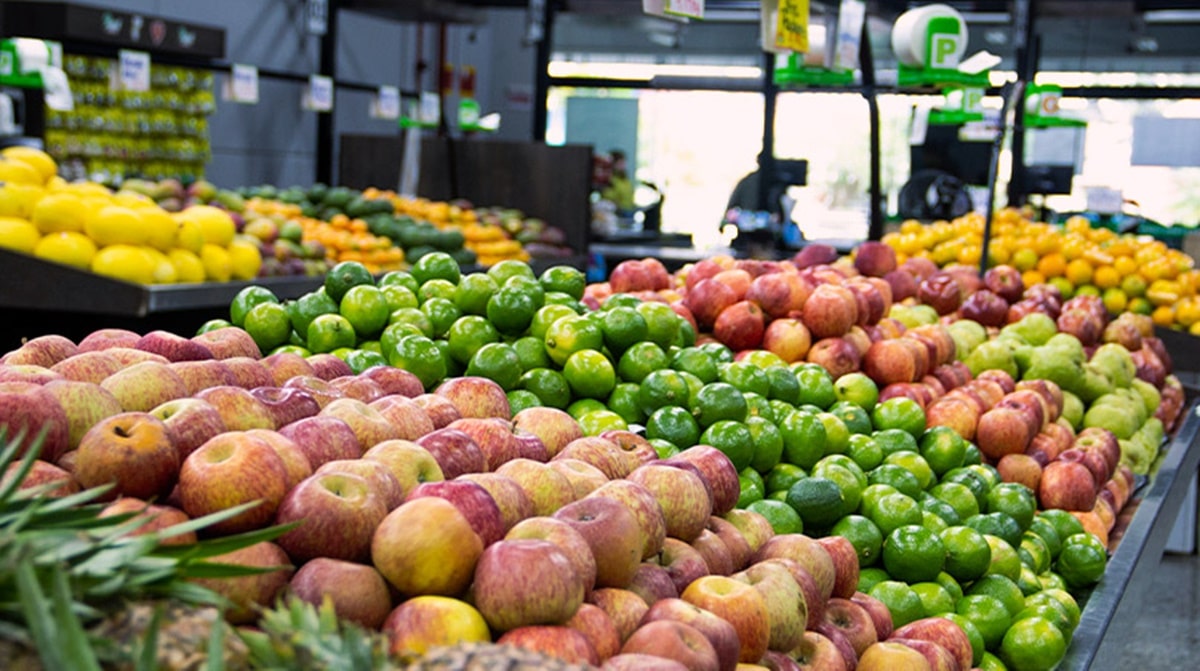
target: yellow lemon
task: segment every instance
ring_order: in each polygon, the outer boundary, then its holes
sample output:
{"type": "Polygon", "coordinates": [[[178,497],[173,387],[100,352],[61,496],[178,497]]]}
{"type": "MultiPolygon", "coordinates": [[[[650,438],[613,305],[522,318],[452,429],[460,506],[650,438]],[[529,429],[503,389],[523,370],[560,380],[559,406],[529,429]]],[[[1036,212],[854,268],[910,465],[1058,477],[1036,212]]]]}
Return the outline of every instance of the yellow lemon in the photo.
{"type": "Polygon", "coordinates": [[[205,281],[205,271],[204,266],[199,257],[191,251],[176,248],[167,252],[167,257],[174,267],[176,272],[176,281],[183,283],[199,283],[205,281]]]}
{"type": "Polygon", "coordinates": [[[29,219],[37,203],[45,194],[41,187],[27,184],[10,183],[0,186],[0,216],[14,217],[29,219]]]}
{"type": "Polygon", "coordinates": [[[46,182],[45,187],[47,191],[54,192],[65,190],[69,186],[69,182],[60,176],[55,175],[46,182]]]}
{"type": "Polygon", "coordinates": [[[156,205],[153,199],[143,194],[132,191],[120,190],[113,194],[112,201],[116,204],[131,208],[140,209],[143,207],[156,205]]]}
{"type": "Polygon", "coordinates": [[[192,252],[194,254],[199,254],[205,242],[204,236],[199,224],[197,222],[179,217],[177,214],[174,218],[177,224],[176,247],[182,249],[192,252]]]}
{"type": "Polygon", "coordinates": [[[98,251],[92,261],[92,271],[98,274],[137,284],[152,284],[154,276],[155,264],[153,258],[144,252],[141,247],[127,244],[113,244],[98,251]]]}
{"type": "Polygon", "coordinates": [[[158,284],[165,284],[177,282],[178,273],[166,254],[150,246],[143,246],[142,250],[152,261],[154,265],[153,276],[153,283],[158,284]]]}
{"type": "Polygon", "coordinates": [[[205,243],[202,248],[199,256],[204,268],[206,279],[210,281],[224,282],[230,280],[232,275],[232,260],[230,254],[225,248],[212,244],[205,243]]]}
{"type": "Polygon", "coordinates": [[[64,189],[72,191],[81,195],[100,196],[108,198],[112,197],[112,191],[104,185],[94,182],[84,181],[82,182],[72,182],[64,189]]]}
{"type": "Polygon", "coordinates": [[[228,247],[232,265],[232,278],[240,280],[249,280],[256,277],[262,264],[261,254],[256,244],[243,240],[234,240],[228,247]]]}
{"type": "Polygon", "coordinates": [[[204,238],[204,242],[226,248],[232,240],[236,232],[236,226],[230,215],[225,211],[215,207],[204,205],[196,205],[185,209],[181,214],[184,219],[196,222],[199,226],[204,238]]]}
{"type": "Polygon", "coordinates": [[[59,231],[46,234],[37,244],[34,250],[34,255],[47,260],[84,269],[89,269],[93,258],[98,250],[91,239],[81,233],[73,231],[59,231]]]}
{"type": "Polygon", "coordinates": [[[11,217],[0,216],[0,247],[28,254],[33,252],[39,240],[40,235],[34,225],[25,220],[11,217]]]}
{"type": "Polygon", "coordinates": [[[174,219],[167,212],[155,205],[138,210],[147,233],[146,243],[152,247],[162,252],[166,252],[175,246],[178,228],[179,228],[174,219]]]}
{"type": "Polygon", "coordinates": [[[41,233],[46,234],[63,231],[78,232],[83,231],[89,211],[84,201],[77,195],[63,192],[49,193],[37,202],[33,209],[31,220],[41,233]]]}
{"type": "Polygon", "coordinates": [[[1102,289],[1114,288],[1119,286],[1122,278],[1120,273],[1113,266],[1105,265],[1096,269],[1093,275],[1092,280],[1095,285],[1102,289]]]}
{"type": "Polygon", "coordinates": [[[57,176],[57,165],[53,158],[43,150],[25,146],[12,146],[0,151],[0,156],[25,163],[37,171],[43,183],[57,176]]]}
{"type": "Polygon", "coordinates": [[[26,184],[40,187],[45,181],[37,169],[25,162],[0,157],[0,181],[7,183],[26,184]]]}
{"type": "Polygon", "coordinates": [[[147,231],[138,212],[130,208],[110,204],[94,212],[85,223],[84,231],[101,247],[116,244],[141,245],[147,241],[147,231]]]}

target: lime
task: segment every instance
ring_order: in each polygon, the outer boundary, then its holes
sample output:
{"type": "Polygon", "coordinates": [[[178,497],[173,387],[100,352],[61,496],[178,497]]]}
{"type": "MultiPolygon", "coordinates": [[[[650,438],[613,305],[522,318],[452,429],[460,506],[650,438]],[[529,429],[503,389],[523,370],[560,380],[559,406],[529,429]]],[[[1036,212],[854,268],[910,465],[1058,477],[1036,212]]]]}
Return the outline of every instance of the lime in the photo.
{"type": "Polygon", "coordinates": [[[798,409],[797,407],[779,400],[767,400],[760,395],[753,392],[743,393],[747,401],[749,414],[758,414],[769,419],[777,423],[785,417],[798,409]],[[760,409],[764,404],[767,406],[765,411],[760,409]]]}
{"type": "Polygon", "coordinates": [[[474,355],[480,348],[489,343],[494,343],[500,341],[500,335],[491,322],[482,316],[472,315],[466,315],[461,317],[453,323],[447,332],[446,337],[451,357],[464,366],[468,364],[474,355]]]}
{"type": "Polygon", "coordinates": [[[1067,646],[1065,637],[1054,624],[1045,618],[1035,616],[1023,619],[1013,623],[1003,636],[999,649],[1000,656],[1011,671],[1048,671],[1056,666],[1065,655],[1067,646]]]}
{"type": "Polygon", "coordinates": [[[417,298],[416,293],[403,286],[395,285],[391,285],[385,286],[381,285],[380,288],[388,304],[389,311],[393,311],[398,309],[407,307],[414,308],[419,306],[419,301],[417,298]]]}
{"type": "MultiPolygon", "coordinates": [[[[260,352],[265,354],[276,347],[287,343],[292,331],[292,326],[286,308],[277,302],[260,302],[252,307],[244,317],[243,323],[245,330],[259,347],[260,352]]],[[[353,345],[353,332],[351,332],[351,345],[353,345]]]]}
{"type": "Polygon", "coordinates": [[[981,452],[977,446],[973,443],[968,442],[965,449],[963,462],[964,466],[969,465],[978,465],[983,463],[983,457],[981,452]]]}
{"type": "Polygon", "coordinates": [[[360,285],[374,285],[374,279],[370,272],[363,264],[356,261],[344,261],[335,265],[329,270],[324,279],[324,289],[329,298],[338,303],[350,288],[360,285]]]}
{"type": "Polygon", "coordinates": [[[933,496],[927,492],[922,492],[919,502],[924,513],[931,514],[939,520],[946,526],[955,526],[959,525],[963,522],[954,508],[944,501],[933,496]]]}
{"type": "Polygon", "coordinates": [[[901,493],[886,495],[876,500],[870,510],[863,510],[864,514],[875,523],[886,538],[895,529],[906,526],[920,525],[923,520],[922,511],[918,503],[910,497],[901,493]]]}
{"type": "MultiPolygon", "coordinates": [[[[891,614],[894,628],[899,628],[909,623],[924,617],[924,608],[920,598],[910,586],[903,582],[889,578],[876,583],[869,588],[868,594],[882,602],[888,609],[891,614]]],[[[860,572],[860,582],[863,577],[860,572]]]]}
{"type": "Polygon", "coordinates": [[[571,316],[578,316],[576,312],[566,305],[554,304],[546,304],[536,311],[528,329],[528,334],[543,340],[547,331],[554,322],[561,318],[571,316]]]}
{"type": "Polygon", "coordinates": [[[514,415],[522,410],[533,407],[538,407],[542,406],[540,399],[532,392],[522,389],[515,389],[507,392],[507,395],[511,411],[514,415]]]}
{"type": "Polygon", "coordinates": [[[1061,543],[1067,539],[1075,534],[1085,531],[1079,519],[1072,515],[1067,511],[1060,509],[1049,509],[1037,513],[1035,519],[1043,521],[1050,524],[1055,530],[1061,543]]]}
{"type": "Polygon", "coordinates": [[[1032,491],[1023,485],[1015,483],[1000,483],[991,489],[986,496],[988,512],[999,512],[1004,513],[1015,520],[1022,531],[1030,527],[1037,509],[1037,501],[1032,491]]]}
{"type": "Polygon", "coordinates": [[[485,315],[487,303],[490,298],[499,288],[493,279],[485,273],[477,272],[464,275],[457,285],[454,301],[455,305],[465,314],[485,315]]]}
{"type": "Polygon", "coordinates": [[[1007,666],[995,655],[990,652],[985,652],[978,665],[979,671],[1009,671],[1007,666]]]}
{"type": "Polygon", "coordinates": [[[453,301],[458,288],[449,281],[441,278],[435,278],[427,281],[420,286],[417,293],[418,302],[423,303],[432,298],[442,298],[453,301]]]}
{"type": "Polygon", "coordinates": [[[966,452],[967,443],[955,430],[944,426],[936,426],[928,429],[920,436],[919,445],[920,454],[926,461],[935,474],[940,476],[950,470],[963,465],[966,452]]]}
{"type": "Polygon", "coordinates": [[[799,401],[800,395],[800,388],[799,383],[793,371],[785,365],[766,366],[764,370],[769,384],[768,398],[780,400],[793,404],[799,401]]]}
{"type": "Polygon", "coordinates": [[[212,319],[205,322],[198,328],[196,334],[198,335],[223,328],[229,328],[234,326],[230,321],[218,318],[219,319],[212,319]]]}
{"type": "Polygon", "coordinates": [[[899,491],[890,485],[880,483],[870,484],[864,488],[861,495],[859,512],[865,516],[872,517],[875,513],[878,503],[883,497],[893,494],[899,494],[899,491]]]}
{"type": "Polygon", "coordinates": [[[981,634],[972,621],[956,612],[951,612],[937,615],[953,622],[958,625],[966,635],[971,644],[973,653],[972,662],[975,666],[979,665],[986,651],[985,643],[981,634]]]}
{"type": "Polygon", "coordinates": [[[627,430],[629,425],[618,415],[609,409],[601,409],[585,413],[577,420],[585,436],[597,436],[609,430],[627,430]]]}
{"type": "Polygon", "coordinates": [[[754,392],[770,399],[770,382],[764,370],[755,367],[751,364],[744,361],[735,361],[719,365],[718,374],[720,380],[730,384],[742,392],[754,392]]]}
{"type": "Polygon", "coordinates": [[[825,454],[826,433],[825,426],[817,416],[800,411],[793,411],[783,418],[778,426],[784,442],[783,461],[807,469],[812,468],[825,454]]]}
{"type": "Polygon", "coordinates": [[[851,434],[869,434],[872,430],[871,419],[867,411],[857,405],[847,401],[836,401],[827,411],[841,420],[851,434]]]}
{"type": "Polygon", "coordinates": [[[821,412],[816,415],[825,427],[826,437],[824,454],[843,454],[848,450],[850,431],[846,424],[840,417],[829,412],[821,412]]]}
{"type": "Polygon", "coordinates": [[[434,296],[423,303],[419,308],[430,318],[433,334],[433,338],[444,338],[449,329],[462,315],[458,307],[450,300],[434,296]]]}
{"type": "Polygon", "coordinates": [[[309,324],[306,335],[307,348],[314,353],[326,353],[342,347],[353,347],[355,343],[355,333],[352,325],[347,319],[339,314],[322,314],[313,319],[309,324]]]}
{"type": "Polygon", "coordinates": [[[774,423],[760,417],[746,417],[745,424],[750,432],[753,444],[753,457],[750,465],[759,472],[766,473],[779,463],[783,452],[783,439],[781,433],[774,423]]]}
{"type": "Polygon", "coordinates": [[[1079,624],[1081,616],[1081,610],[1075,598],[1065,590],[1060,588],[1047,588],[1026,598],[1026,606],[1033,606],[1043,603],[1056,603],[1067,616],[1070,628],[1072,632],[1079,624]]]}
{"type": "Polygon", "coordinates": [[[674,348],[685,348],[695,346],[697,339],[697,333],[695,329],[688,320],[682,318],[678,320],[678,328],[674,339],[670,346],[674,348]]]}
{"type": "Polygon", "coordinates": [[[955,601],[949,592],[939,583],[931,581],[912,584],[911,587],[921,600],[926,617],[938,616],[954,612],[955,601]]]}
{"type": "Polygon", "coordinates": [[[982,576],[973,582],[966,592],[967,595],[984,594],[992,596],[1002,602],[1010,617],[1014,616],[1025,607],[1025,597],[1016,582],[1004,576],[993,574],[982,576]]]}
{"type": "Polygon", "coordinates": [[[803,533],[803,523],[799,514],[785,502],[768,499],[762,499],[750,503],[744,508],[762,515],[770,523],[776,535],[796,533],[803,533]]]}
{"type": "Polygon", "coordinates": [[[666,406],[660,408],[649,415],[646,424],[646,438],[651,439],[664,439],[682,450],[697,444],[700,436],[700,429],[691,413],[681,406],[666,406]]]}
{"type": "Polygon", "coordinates": [[[902,451],[891,453],[884,457],[883,464],[899,466],[915,476],[921,490],[928,489],[935,481],[935,476],[932,469],[921,455],[915,452],[902,451]]]}
{"type": "Polygon", "coordinates": [[[791,487],[795,482],[808,476],[805,470],[795,465],[780,462],[764,473],[764,479],[767,492],[785,491],[791,487]]]}
{"type": "Polygon", "coordinates": [[[601,399],[609,396],[616,385],[616,373],[611,362],[602,353],[595,350],[582,350],[572,354],[567,360],[563,369],[563,374],[576,397],[601,399]]]}
{"type": "Polygon", "coordinates": [[[892,428],[901,429],[916,437],[922,436],[926,428],[926,421],[925,412],[921,405],[908,397],[896,396],[877,404],[871,412],[871,420],[878,431],[892,428]]]}
{"type": "Polygon", "coordinates": [[[1049,571],[1038,576],[1037,577],[1040,585],[1043,591],[1055,589],[1066,590],[1067,586],[1066,581],[1058,574],[1053,571],[1049,571]]]}
{"type": "Polygon", "coordinates": [[[302,335],[306,335],[308,326],[314,318],[322,314],[338,314],[338,304],[330,298],[322,287],[315,291],[307,293],[298,299],[287,303],[287,307],[293,330],[302,335]]]}
{"type": "Polygon", "coordinates": [[[603,312],[601,319],[601,325],[605,344],[611,352],[619,355],[632,345],[646,340],[648,333],[648,328],[645,318],[633,307],[618,306],[603,312]]]}
{"type": "Polygon", "coordinates": [[[388,356],[389,363],[393,366],[412,372],[421,381],[426,390],[432,389],[446,377],[446,365],[438,345],[426,336],[411,335],[400,339],[395,348],[388,356]]]}
{"type": "Polygon", "coordinates": [[[465,367],[452,357],[449,350],[449,344],[447,340],[443,339],[433,340],[438,349],[446,368],[446,377],[460,377],[465,375],[465,367]]]}
{"type": "Polygon", "coordinates": [[[996,597],[984,594],[963,596],[956,605],[956,612],[966,618],[976,627],[983,639],[986,649],[994,651],[999,645],[1011,623],[1011,617],[1003,602],[996,597]]]}
{"type": "Polygon", "coordinates": [[[883,542],[883,535],[877,526],[867,517],[856,514],[850,514],[839,520],[830,530],[830,534],[847,538],[854,547],[858,558],[860,567],[872,566],[878,561],[883,542]]]}
{"type": "Polygon", "coordinates": [[[1041,617],[1052,623],[1063,635],[1069,646],[1073,633],[1068,615],[1057,602],[1045,602],[1040,604],[1028,605],[1012,617],[1014,623],[1030,617],[1041,617]]]}
{"type": "Polygon", "coordinates": [[[787,491],[786,502],[798,512],[806,529],[828,528],[845,515],[845,501],[842,491],[836,482],[826,478],[810,476],[797,482],[787,491]]]}
{"type": "Polygon", "coordinates": [[[679,350],[672,355],[669,366],[674,369],[691,373],[707,384],[718,380],[718,369],[716,361],[709,353],[698,347],[686,347],[679,350]]]}
{"type": "Polygon", "coordinates": [[[1020,543],[1022,532],[1016,520],[1007,514],[1000,512],[993,512],[976,515],[966,519],[963,523],[986,534],[990,534],[1004,539],[1009,545],[1015,548],[1020,543]]]}
{"type": "Polygon", "coordinates": [[[419,308],[415,307],[409,308],[400,308],[390,313],[388,328],[400,324],[412,326],[416,331],[428,337],[432,337],[433,333],[433,326],[427,314],[419,308]]]}
{"type": "MultiPolygon", "coordinates": [[[[857,473],[844,465],[838,464],[824,464],[818,463],[810,474],[815,477],[821,477],[832,480],[837,483],[842,492],[845,504],[843,514],[848,514],[857,510],[860,504],[862,491],[867,486],[865,480],[860,471],[857,473]]],[[[851,464],[855,470],[858,470],[856,465],[851,464]]]]}
{"type": "Polygon", "coordinates": [[[537,280],[520,276],[516,276],[508,279],[500,288],[512,288],[529,294],[539,309],[545,305],[545,291],[541,284],[537,280]]]}
{"type": "Polygon", "coordinates": [[[431,280],[438,279],[444,280],[454,285],[458,284],[461,278],[461,270],[457,261],[448,252],[434,251],[421,256],[412,267],[411,274],[418,284],[423,285],[431,280]]]}
{"type": "Polygon", "coordinates": [[[956,604],[963,597],[963,591],[958,581],[943,570],[935,580],[949,593],[956,604]]]}
{"type": "Polygon", "coordinates": [[[537,279],[529,265],[521,261],[512,259],[507,259],[498,262],[492,265],[488,268],[487,273],[496,283],[497,285],[502,287],[511,277],[524,277],[530,279],[537,279]]]}
{"type": "Polygon", "coordinates": [[[230,305],[230,317],[229,322],[238,327],[243,327],[247,313],[258,304],[266,302],[279,303],[279,300],[271,290],[259,285],[250,285],[240,290],[233,298],[230,305]]]}
{"type": "MultiPolygon", "coordinates": [[[[946,557],[946,550],[937,534],[930,530],[918,525],[902,525],[891,530],[885,538],[882,554],[884,568],[896,579],[911,583],[933,581],[942,570],[946,557]]],[[[881,510],[889,503],[886,499],[879,504],[881,510]]]]}
{"type": "Polygon", "coordinates": [[[883,453],[877,441],[872,436],[864,434],[852,434],[849,438],[846,454],[864,471],[872,470],[882,462],[883,453]]]}
{"type": "Polygon", "coordinates": [[[724,344],[717,341],[710,341],[698,347],[712,356],[718,365],[730,362],[734,360],[734,354],[732,350],[724,344]]]}
{"type": "Polygon", "coordinates": [[[587,282],[585,274],[581,271],[573,267],[564,265],[558,265],[547,268],[538,279],[546,292],[560,292],[568,295],[577,301],[582,298],[587,282]]]}
{"type": "Polygon", "coordinates": [[[902,493],[914,500],[918,499],[923,491],[917,476],[900,465],[884,463],[869,472],[868,479],[871,484],[887,484],[892,486],[902,493]]]}
{"type": "Polygon", "coordinates": [[[981,477],[986,484],[989,490],[1002,482],[1002,480],[997,469],[993,466],[989,464],[968,464],[963,467],[963,470],[973,473],[981,477]]]}
{"type": "Polygon", "coordinates": [[[551,323],[544,335],[545,348],[552,361],[561,367],[572,353],[584,350],[600,350],[603,346],[603,335],[600,326],[594,321],[579,315],[563,316],[551,323]]]}
{"type": "Polygon", "coordinates": [[[740,471],[738,476],[739,482],[739,497],[736,507],[741,508],[746,508],[750,503],[764,499],[765,485],[762,476],[756,471],[750,468],[745,468],[740,471]]]}
{"type": "Polygon", "coordinates": [[[339,311],[351,324],[360,339],[367,339],[377,336],[388,323],[390,314],[386,298],[381,290],[373,285],[363,284],[352,287],[346,291],[339,304],[339,311]]]}
{"type": "Polygon", "coordinates": [[[571,392],[565,378],[558,370],[543,367],[528,370],[522,374],[518,382],[518,386],[535,394],[540,400],[543,405],[560,409],[565,409],[571,400],[571,392]]]}
{"type": "Polygon", "coordinates": [[[689,404],[691,391],[687,380],[682,373],[668,368],[651,371],[641,382],[639,396],[643,411],[649,414],[660,408],[667,406],[679,406],[685,409],[689,404]]]}
{"type": "Polygon", "coordinates": [[[602,303],[600,309],[605,310],[622,306],[635,308],[643,302],[641,299],[631,294],[623,293],[616,293],[608,296],[602,303]]]}
{"type": "Polygon", "coordinates": [[[542,339],[531,336],[525,336],[512,342],[513,349],[517,354],[523,372],[535,368],[547,367],[551,365],[550,359],[546,353],[542,339]]]}
{"type": "Polygon", "coordinates": [[[618,414],[629,424],[643,425],[647,416],[642,412],[638,397],[639,389],[637,384],[626,382],[618,382],[606,401],[607,407],[618,414]]]}
{"type": "Polygon", "coordinates": [[[741,391],[729,384],[721,382],[714,382],[703,386],[696,395],[691,409],[695,415],[701,427],[707,427],[721,420],[745,421],[747,413],[747,404],[744,396],[741,391]]]}
{"type": "Polygon", "coordinates": [[[878,402],[879,392],[877,385],[870,377],[860,372],[853,372],[842,375],[834,381],[834,396],[837,401],[852,403],[866,412],[870,412],[878,402]]]}
{"type": "Polygon", "coordinates": [[[907,451],[916,452],[920,449],[917,439],[911,434],[901,429],[884,429],[873,431],[872,436],[880,446],[884,456],[899,451],[907,451]]]}
{"type": "Polygon", "coordinates": [[[756,367],[764,370],[769,368],[776,367],[788,368],[788,364],[783,359],[773,352],[763,349],[758,349],[754,350],[747,350],[741,353],[736,358],[751,364],[756,367]]]}
{"type": "Polygon", "coordinates": [[[1074,589],[1090,586],[1099,581],[1103,574],[1108,559],[1103,549],[1089,543],[1075,541],[1082,533],[1068,537],[1064,544],[1055,563],[1055,571],[1062,576],[1067,585],[1074,589]]]}
{"type": "Polygon", "coordinates": [[[271,350],[270,354],[273,354],[287,352],[297,354],[304,357],[311,356],[312,352],[301,346],[287,344],[289,345],[283,345],[271,350]]]}
{"type": "Polygon", "coordinates": [[[666,459],[676,455],[680,452],[678,447],[666,440],[660,438],[658,439],[648,439],[649,443],[654,450],[659,459],[666,459]]]}
{"type": "Polygon", "coordinates": [[[744,423],[731,420],[720,420],[705,429],[699,439],[700,443],[715,447],[727,456],[739,470],[750,468],[754,455],[754,448],[753,437],[748,427],[744,423]]]}
{"type": "Polygon", "coordinates": [[[653,342],[643,341],[634,344],[623,352],[620,356],[617,363],[617,373],[622,380],[627,382],[640,383],[651,373],[658,370],[666,369],[668,365],[668,358],[663,349],[653,342]]]}
{"type": "Polygon", "coordinates": [[[501,334],[512,336],[522,335],[529,327],[539,307],[532,293],[520,287],[503,286],[499,289],[489,298],[486,308],[486,316],[501,334]]]}
{"type": "Polygon", "coordinates": [[[391,271],[381,276],[378,282],[378,286],[383,287],[395,286],[404,288],[410,291],[414,296],[418,290],[420,285],[414,277],[408,271],[391,271]]]}
{"type": "Polygon", "coordinates": [[[1026,532],[1037,535],[1045,544],[1051,560],[1055,560],[1060,552],[1062,547],[1062,541],[1057,530],[1051,522],[1039,514],[1035,516],[1026,532]]]}
{"type": "Polygon", "coordinates": [[[666,349],[674,343],[683,320],[668,304],[656,302],[641,302],[635,306],[636,311],[643,317],[647,325],[647,339],[666,349]]]}
{"type": "MultiPolygon", "coordinates": [[[[986,495],[990,488],[989,483],[980,474],[963,468],[954,469],[944,474],[936,488],[948,482],[962,485],[968,488],[976,500],[976,506],[981,511],[986,508],[986,495]]],[[[971,516],[962,516],[966,519],[971,516]]]]}
{"type": "Polygon", "coordinates": [[[566,410],[570,415],[578,421],[582,416],[591,412],[608,409],[601,400],[589,398],[581,398],[570,403],[566,410]]]}
{"type": "Polygon", "coordinates": [[[518,355],[512,346],[506,343],[489,343],[481,347],[470,360],[466,369],[466,375],[471,376],[485,377],[494,381],[507,391],[515,389],[523,372],[518,355]]]}
{"type": "Polygon", "coordinates": [[[991,552],[991,562],[988,569],[987,574],[996,574],[1004,576],[1014,581],[1019,579],[1022,566],[1018,555],[1012,545],[1000,537],[985,533],[984,538],[988,542],[991,552]]]}
{"type": "Polygon", "coordinates": [[[792,366],[800,386],[800,394],[796,404],[811,404],[823,409],[830,407],[838,399],[833,379],[824,368],[816,364],[805,363],[792,366]]]}
{"type": "Polygon", "coordinates": [[[856,590],[865,594],[869,594],[870,590],[876,585],[884,581],[890,580],[890,577],[883,568],[877,566],[861,567],[856,590]]]}
{"type": "MultiPolygon", "coordinates": [[[[1038,575],[1022,557],[1022,566],[1020,574],[1017,581],[1017,585],[1026,596],[1037,592],[1042,589],[1042,585],[1038,575]]],[[[1020,554],[1019,548],[1017,553],[1020,554]]]]}

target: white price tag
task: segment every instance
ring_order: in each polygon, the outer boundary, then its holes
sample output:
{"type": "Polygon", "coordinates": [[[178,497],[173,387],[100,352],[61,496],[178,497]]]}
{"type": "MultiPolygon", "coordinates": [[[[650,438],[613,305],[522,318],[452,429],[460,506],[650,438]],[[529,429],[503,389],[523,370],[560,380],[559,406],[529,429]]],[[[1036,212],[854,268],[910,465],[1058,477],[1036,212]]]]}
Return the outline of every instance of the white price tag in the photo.
{"type": "Polygon", "coordinates": [[[704,0],[667,0],[665,12],[673,15],[699,19],[704,19],[705,4],[704,0]]]}
{"type": "Polygon", "coordinates": [[[235,63],[232,67],[228,94],[227,98],[235,102],[251,104],[256,104],[259,99],[259,90],[258,71],[255,66],[235,63]]]}
{"type": "Polygon", "coordinates": [[[381,86],[375,99],[371,107],[371,116],[374,118],[393,120],[397,119],[400,115],[401,103],[400,93],[398,87],[392,86],[381,86]]]}
{"type": "Polygon", "coordinates": [[[436,93],[428,92],[422,92],[420,100],[419,115],[419,121],[424,124],[439,124],[441,115],[440,98],[436,93]]]}
{"type": "Polygon", "coordinates": [[[120,50],[117,75],[117,83],[120,90],[139,92],[144,92],[150,90],[150,73],[151,61],[149,52],[129,50],[120,50]]]}
{"type": "Polygon", "coordinates": [[[318,75],[310,75],[308,88],[305,98],[305,108],[316,112],[328,112],[333,109],[334,101],[334,89],[332,77],[318,75]]]}

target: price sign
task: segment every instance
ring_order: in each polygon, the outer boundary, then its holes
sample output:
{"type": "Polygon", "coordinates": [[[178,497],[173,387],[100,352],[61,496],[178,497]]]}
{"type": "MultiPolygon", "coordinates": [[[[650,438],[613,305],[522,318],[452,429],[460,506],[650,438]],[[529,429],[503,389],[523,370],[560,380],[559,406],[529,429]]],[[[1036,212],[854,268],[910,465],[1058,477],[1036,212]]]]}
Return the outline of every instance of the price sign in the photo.
{"type": "Polygon", "coordinates": [[[400,115],[401,105],[401,99],[398,87],[392,86],[381,86],[379,89],[371,111],[374,118],[393,120],[397,119],[400,115]]]}
{"type": "Polygon", "coordinates": [[[775,46],[779,48],[804,53],[809,49],[808,27],[809,19],[809,0],[780,0],[778,5],[775,46]]]}
{"type": "Polygon", "coordinates": [[[305,107],[313,111],[322,112],[328,112],[333,109],[334,99],[334,92],[333,81],[331,77],[319,75],[310,75],[305,107]]]}
{"type": "Polygon", "coordinates": [[[307,0],[306,7],[306,26],[309,34],[321,36],[325,35],[328,29],[328,0],[307,0]]]}
{"type": "Polygon", "coordinates": [[[144,51],[120,50],[119,55],[117,73],[117,83],[119,88],[126,91],[143,92],[150,90],[150,54],[144,51]]]}
{"type": "Polygon", "coordinates": [[[242,64],[233,64],[231,74],[228,99],[238,103],[257,104],[259,97],[259,90],[258,71],[255,66],[242,64]]]}
{"type": "Polygon", "coordinates": [[[667,0],[665,12],[673,15],[699,19],[704,19],[705,4],[704,0],[667,0]]]}

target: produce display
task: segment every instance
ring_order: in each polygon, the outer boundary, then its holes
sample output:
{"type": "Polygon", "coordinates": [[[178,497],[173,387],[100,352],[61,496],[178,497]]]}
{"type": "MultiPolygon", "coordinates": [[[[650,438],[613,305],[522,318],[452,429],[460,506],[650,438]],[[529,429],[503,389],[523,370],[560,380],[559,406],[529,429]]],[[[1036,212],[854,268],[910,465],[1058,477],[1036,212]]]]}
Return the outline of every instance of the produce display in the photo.
{"type": "Polygon", "coordinates": [[[984,274],[898,253],[887,243],[863,243],[850,258],[814,244],[785,262],[709,258],[671,274],[655,259],[621,262],[606,282],[588,285],[581,270],[555,265],[539,275],[519,260],[464,274],[452,253],[432,249],[403,269],[378,275],[359,259],[338,262],[318,290],[290,302],[252,285],[233,298],[228,319],[206,323],[194,336],[104,328],[76,342],[52,334],[30,339],[0,361],[0,430],[6,438],[0,524],[22,525],[34,547],[78,536],[67,555],[38,554],[0,576],[12,586],[0,641],[14,652],[161,663],[187,644],[190,621],[192,651],[240,668],[538,668],[675,669],[1052,669],[1066,653],[1090,588],[1103,578],[1108,554],[1119,542],[1139,478],[1153,477],[1163,439],[1179,422],[1185,400],[1168,355],[1143,315],[1111,315],[1098,296],[1027,281],[1015,267],[999,266],[984,274]],[[209,562],[248,568],[242,576],[221,575],[209,562]]]}

